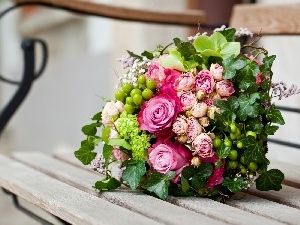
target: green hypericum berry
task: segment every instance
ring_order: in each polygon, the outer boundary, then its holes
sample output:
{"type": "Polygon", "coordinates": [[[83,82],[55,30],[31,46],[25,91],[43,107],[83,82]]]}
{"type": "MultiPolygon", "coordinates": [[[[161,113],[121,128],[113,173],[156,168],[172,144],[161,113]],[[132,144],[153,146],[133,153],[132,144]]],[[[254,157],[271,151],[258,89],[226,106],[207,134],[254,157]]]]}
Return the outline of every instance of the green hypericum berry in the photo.
{"type": "Polygon", "coordinates": [[[151,78],[147,80],[146,83],[146,87],[152,90],[154,90],[155,89],[157,85],[154,79],[151,78]]]}
{"type": "Polygon", "coordinates": [[[236,133],[237,132],[237,128],[235,124],[233,123],[231,123],[230,126],[230,132],[232,133],[236,133]]]}
{"type": "Polygon", "coordinates": [[[247,131],[246,133],[246,137],[250,135],[251,136],[253,136],[256,140],[257,136],[256,133],[252,131],[247,131]]]}
{"type": "Polygon", "coordinates": [[[241,163],[245,165],[245,160],[244,156],[241,156],[240,161],[241,163]]]}
{"type": "Polygon", "coordinates": [[[130,93],[132,91],[133,87],[131,84],[127,83],[126,83],[122,85],[122,90],[126,93],[130,93]]]}
{"type": "Polygon", "coordinates": [[[148,100],[152,98],[153,96],[153,91],[151,89],[147,88],[143,90],[142,95],[145,100],[148,100]]]}
{"type": "Polygon", "coordinates": [[[220,138],[219,137],[215,137],[213,140],[213,146],[214,148],[218,148],[221,144],[222,142],[220,138]]]}
{"type": "Polygon", "coordinates": [[[251,162],[248,166],[248,169],[253,172],[257,170],[258,166],[255,162],[251,162]]]}
{"type": "Polygon", "coordinates": [[[126,104],[124,106],[125,113],[126,112],[129,114],[133,114],[135,109],[134,108],[132,105],[126,104]]]}
{"type": "Polygon", "coordinates": [[[133,98],[131,97],[126,97],[126,104],[131,105],[133,104],[133,98]]]}
{"type": "Polygon", "coordinates": [[[225,139],[224,141],[224,145],[227,147],[231,147],[232,145],[232,141],[228,139],[225,139]]]}
{"type": "Polygon", "coordinates": [[[238,162],[236,161],[230,161],[229,160],[228,165],[230,169],[234,169],[237,168],[238,164],[238,162]]]}
{"type": "Polygon", "coordinates": [[[126,94],[125,96],[125,94],[123,90],[121,89],[115,92],[115,96],[116,100],[123,102],[124,102],[126,94]]]}
{"type": "Polygon", "coordinates": [[[130,96],[132,97],[136,94],[137,94],[141,95],[142,93],[143,92],[139,89],[135,88],[130,92],[130,96]]]}
{"type": "Polygon", "coordinates": [[[135,94],[132,98],[134,103],[137,105],[141,105],[143,101],[143,99],[141,95],[137,94],[135,94]]]}
{"type": "Polygon", "coordinates": [[[240,141],[238,141],[237,144],[237,148],[242,149],[243,147],[243,143],[240,141]]]}
{"type": "Polygon", "coordinates": [[[228,157],[230,158],[228,159],[235,160],[238,158],[238,152],[235,150],[231,150],[229,153],[228,157]]]}
{"type": "Polygon", "coordinates": [[[146,83],[146,79],[145,75],[140,75],[138,78],[138,84],[145,84],[146,83]]]}

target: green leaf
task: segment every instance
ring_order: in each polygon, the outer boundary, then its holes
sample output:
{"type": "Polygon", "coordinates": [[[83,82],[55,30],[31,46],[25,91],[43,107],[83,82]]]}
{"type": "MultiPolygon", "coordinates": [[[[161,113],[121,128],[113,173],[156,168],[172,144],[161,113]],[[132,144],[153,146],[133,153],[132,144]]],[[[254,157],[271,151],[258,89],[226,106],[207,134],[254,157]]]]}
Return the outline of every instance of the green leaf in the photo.
{"type": "Polygon", "coordinates": [[[154,57],[152,53],[147,51],[144,51],[141,55],[146,57],[147,59],[152,60],[154,57]]]}
{"type": "Polygon", "coordinates": [[[256,83],[256,81],[255,77],[247,75],[246,76],[243,72],[242,76],[239,76],[237,80],[239,83],[238,82],[238,87],[242,90],[253,93],[254,92],[256,92],[258,87],[256,83]]]}
{"type": "Polygon", "coordinates": [[[281,184],[284,178],[284,175],[280,170],[276,169],[272,169],[260,175],[256,180],[256,188],[261,191],[266,191],[273,190],[278,191],[282,188],[281,184]]]}
{"type": "Polygon", "coordinates": [[[95,158],[96,154],[96,153],[90,150],[89,148],[85,147],[81,147],[80,149],[74,152],[75,157],[79,160],[85,165],[91,164],[89,163],[95,158]]]}
{"type": "Polygon", "coordinates": [[[127,165],[125,170],[123,171],[122,178],[124,180],[128,183],[131,189],[133,190],[137,188],[140,182],[141,177],[146,173],[146,169],[145,164],[143,161],[138,161],[134,164],[129,164],[127,165]]]}
{"type": "Polygon", "coordinates": [[[227,177],[225,177],[222,183],[222,185],[228,188],[231,192],[235,193],[239,192],[245,187],[246,183],[243,179],[242,177],[233,178],[227,177]]]}
{"type": "Polygon", "coordinates": [[[221,50],[220,53],[223,59],[225,59],[233,55],[235,56],[235,57],[239,55],[240,51],[240,49],[241,47],[239,42],[228,42],[226,43],[221,46],[221,50]]]}
{"type": "Polygon", "coordinates": [[[221,31],[218,31],[225,37],[228,42],[233,42],[235,41],[235,37],[236,29],[232,28],[228,28],[230,29],[226,29],[221,31]]]}
{"type": "Polygon", "coordinates": [[[170,51],[168,55],[162,58],[160,58],[160,62],[161,64],[164,68],[168,68],[175,69],[179,71],[184,71],[186,70],[182,62],[182,58],[181,53],[174,49],[170,51]]]}
{"type": "Polygon", "coordinates": [[[124,139],[114,138],[110,138],[112,139],[109,139],[107,144],[113,146],[120,146],[128,150],[131,150],[132,148],[130,144],[124,139]]]}
{"type": "Polygon", "coordinates": [[[263,125],[261,121],[260,117],[255,117],[257,118],[248,118],[245,123],[246,125],[247,123],[247,130],[250,130],[258,134],[259,133],[261,133],[263,129],[263,125]]]}
{"type": "Polygon", "coordinates": [[[94,188],[100,191],[109,190],[114,190],[121,186],[121,185],[120,181],[116,180],[115,178],[111,177],[112,178],[101,180],[103,181],[97,181],[94,186],[94,188]]]}
{"type": "Polygon", "coordinates": [[[181,176],[187,179],[188,180],[194,176],[194,175],[199,174],[199,176],[206,178],[210,176],[212,174],[213,170],[213,166],[212,164],[203,162],[203,163],[200,164],[199,167],[189,166],[183,168],[181,176]]]}
{"type": "MultiPolygon", "coordinates": [[[[103,120],[102,119],[102,111],[97,113],[92,117],[92,120],[99,121],[103,120]]],[[[102,125],[102,124],[101,123],[101,125],[102,125]]]]}
{"type": "Polygon", "coordinates": [[[271,125],[272,124],[267,124],[264,128],[265,133],[269,135],[274,135],[275,133],[279,128],[279,126],[271,125]]]}
{"type": "Polygon", "coordinates": [[[151,176],[147,185],[147,190],[151,192],[153,192],[159,197],[164,200],[168,197],[168,187],[166,183],[166,181],[173,179],[176,175],[176,172],[172,171],[170,171],[164,175],[160,173],[156,172],[151,173],[151,176]]]}
{"type": "Polygon", "coordinates": [[[205,50],[209,49],[214,51],[217,50],[217,47],[215,47],[215,44],[213,40],[208,36],[204,35],[201,35],[197,37],[194,41],[194,46],[197,52],[201,52],[205,50]]]}
{"type": "Polygon", "coordinates": [[[142,60],[142,57],[128,50],[127,51],[127,52],[131,57],[136,58],[142,60]]]}
{"type": "Polygon", "coordinates": [[[254,118],[258,116],[259,114],[259,104],[256,102],[250,104],[252,99],[244,95],[240,95],[238,99],[239,107],[238,112],[237,110],[237,114],[238,118],[242,121],[245,121],[247,118],[248,117],[254,118]]]}
{"type": "Polygon", "coordinates": [[[108,126],[106,127],[102,130],[102,140],[107,144],[109,140],[109,137],[111,130],[112,129],[108,126]]]}
{"type": "Polygon", "coordinates": [[[88,136],[90,135],[92,136],[96,134],[97,130],[96,126],[97,127],[101,126],[101,124],[99,123],[91,123],[93,124],[86,125],[81,129],[84,134],[88,136]]]}
{"type": "Polygon", "coordinates": [[[254,61],[252,61],[248,59],[245,61],[247,62],[244,68],[243,69],[243,73],[251,76],[255,76],[254,77],[260,72],[258,64],[254,61]]]}
{"type": "Polygon", "coordinates": [[[228,156],[231,149],[231,147],[228,147],[224,145],[224,144],[223,142],[217,150],[216,149],[216,154],[217,154],[219,158],[226,158],[228,156]]]}
{"type": "Polygon", "coordinates": [[[282,116],[280,111],[277,109],[273,109],[268,111],[267,110],[266,117],[270,122],[275,123],[282,125],[286,124],[285,123],[285,122],[282,116]]]}
{"type": "Polygon", "coordinates": [[[192,177],[191,184],[191,185],[194,189],[198,190],[204,187],[206,184],[207,177],[203,177],[202,174],[198,174],[200,173],[196,174],[192,177]]]}
{"type": "Polygon", "coordinates": [[[105,160],[106,164],[108,164],[109,160],[111,157],[111,155],[113,151],[113,146],[112,146],[105,144],[104,143],[103,149],[103,153],[102,153],[105,160]]]}
{"type": "Polygon", "coordinates": [[[173,39],[175,44],[177,48],[177,49],[185,59],[189,59],[191,56],[196,54],[197,53],[195,48],[192,43],[188,42],[182,42],[179,38],[175,38],[173,39]]]}
{"type": "Polygon", "coordinates": [[[269,76],[273,74],[272,73],[271,68],[276,57],[277,56],[273,55],[271,56],[267,56],[263,58],[263,64],[259,67],[261,67],[261,72],[265,75],[269,76]]]}
{"type": "Polygon", "coordinates": [[[221,109],[222,116],[224,116],[227,121],[235,120],[236,116],[236,112],[239,106],[239,103],[235,97],[230,97],[226,100],[228,101],[222,100],[218,100],[214,101],[214,105],[219,108],[221,109]]]}
{"type": "Polygon", "coordinates": [[[190,188],[190,186],[188,180],[182,176],[181,179],[181,187],[183,192],[187,192],[190,188]]]}
{"type": "Polygon", "coordinates": [[[252,136],[247,136],[243,141],[243,143],[246,147],[246,149],[244,153],[245,161],[246,164],[248,164],[251,162],[255,162],[262,163],[266,162],[266,158],[265,155],[266,151],[264,147],[261,142],[259,142],[252,136]]]}

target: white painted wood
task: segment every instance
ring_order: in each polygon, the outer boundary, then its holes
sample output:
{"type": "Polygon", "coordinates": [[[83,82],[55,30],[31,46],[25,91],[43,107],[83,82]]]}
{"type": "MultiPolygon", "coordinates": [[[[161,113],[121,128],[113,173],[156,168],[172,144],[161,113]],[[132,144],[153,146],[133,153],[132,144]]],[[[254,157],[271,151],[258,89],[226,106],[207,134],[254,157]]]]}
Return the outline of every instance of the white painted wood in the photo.
{"type": "Polygon", "coordinates": [[[221,219],[230,224],[243,225],[252,225],[257,223],[267,225],[283,224],[283,223],[261,216],[240,209],[205,198],[201,199],[201,202],[199,202],[199,198],[193,197],[180,197],[182,198],[174,197],[170,197],[169,201],[175,204],[183,207],[212,217],[212,218],[216,218],[221,219]]]}
{"type": "MultiPolygon", "coordinates": [[[[128,188],[124,189],[120,189],[113,192],[103,192],[99,194],[91,187],[96,181],[101,179],[103,176],[84,170],[79,167],[75,167],[62,161],[55,159],[44,154],[38,153],[18,152],[13,154],[13,157],[21,162],[47,174],[48,175],[96,196],[103,198],[113,203],[127,208],[133,211],[140,213],[163,223],[176,225],[189,224],[194,224],[196,220],[197,223],[210,224],[225,224],[225,223],[205,215],[194,212],[184,208],[180,207],[174,205],[156,198],[141,193],[136,191],[130,191],[128,188]]],[[[203,199],[198,198],[198,202],[200,205],[203,199]]]]}
{"type": "Polygon", "coordinates": [[[254,213],[258,215],[261,215],[271,219],[274,219],[283,223],[290,224],[298,225],[300,220],[300,210],[284,205],[271,201],[264,199],[248,194],[243,193],[239,193],[234,196],[231,199],[227,200],[227,204],[241,209],[247,211],[254,213]]]}
{"type": "Polygon", "coordinates": [[[61,182],[11,159],[4,156],[0,155],[0,186],[6,189],[20,197],[44,209],[66,221],[72,224],[85,225],[102,225],[106,224],[109,225],[116,224],[114,225],[126,224],[130,225],[134,224],[138,225],[143,224],[147,224],[151,225],[156,224],[162,224],[136,213],[129,211],[129,210],[101,199],[61,182]]]}
{"type": "Polygon", "coordinates": [[[284,185],[282,185],[283,188],[279,191],[262,191],[264,192],[257,190],[255,187],[251,187],[248,191],[248,193],[256,196],[280,203],[286,205],[299,209],[300,209],[300,189],[284,185]]]}

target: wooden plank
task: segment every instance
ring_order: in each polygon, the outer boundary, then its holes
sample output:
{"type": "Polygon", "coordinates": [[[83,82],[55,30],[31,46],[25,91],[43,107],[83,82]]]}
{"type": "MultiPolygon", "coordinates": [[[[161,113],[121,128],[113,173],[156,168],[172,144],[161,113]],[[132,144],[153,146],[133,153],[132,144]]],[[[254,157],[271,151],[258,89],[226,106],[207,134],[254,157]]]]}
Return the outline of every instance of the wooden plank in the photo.
{"type": "Polygon", "coordinates": [[[232,15],[230,21],[230,26],[238,29],[241,27],[245,27],[254,33],[258,33],[261,31],[262,34],[275,34],[273,35],[282,34],[300,34],[300,4],[288,4],[243,4],[235,5],[233,9],[232,15]]]}
{"type": "MultiPolygon", "coordinates": [[[[169,203],[142,193],[135,191],[130,191],[128,188],[119,190],[112,192],[103,192],[99,194],[91,187],[96,181],[101,179],[104,177],[99,174],[92,173],[81,168],[73,166],[64,162],[40,153],[19,152],[13,154],[13,157],[21,162],[47,174],[48,175],[62,181],[86,192],[127,208],[133,211],[140,213],[157,221],[168,224],[180,225],[185,224],[192,224],[196,221],[205,224],[227,224],[214,218],[209,217],[169,203]]],[[[199,199],[199,204],[201,204],[201,199],[199,199]]]]}
{"type": "Polygon", "coordinates": [[[42,208],[64,220],[72,224],[84,225],[107,224],[116,224],[114,225],[125,224],[131,225],[134,224],[160,224],[160,223],[124,208],[101,199],[61,182],[11,159],[4,156],[0,155],[0,186],[28,201],[42,208]]]}
{"type": "Polygon", "coordinates": [[[258,191],[255,187],[251,187],[247,192],[247,193],[263,198],[279,203],[290,206],[295,208],[300,209],[300,190],[296,188],[290,187],[285,185],[281,185],[284,187],[279,191],[258,191]]]}
{"type": "Polygon", "coordinates": [[[92,15],[103,17],[111,18],[126,21],[136,21],[154,23],[164,24],[185,25],[196,27],[198,26],[198,22],[202,24],[205,22],[205,12],[198,10],[187,10],[179,12],[161,11],[155,11],[140,9],[135,9],[131,8],[114,6],[106,4],[92,2],[88,1],[78,0],[13,0],[17,4],[27,4],[31,3],[49,6],[55,8],[66,9],[74,12],[92,15]]]}
{"type": "MultiPolygon", "coordinates": [[[[251,224],[257,221],[261,221],[264,224],[282,224],[275,221],[247,212],[204,198],[170,198],[170,202],[174,204],[188,209],[231,224],[251,224]]],[[[62,155],[66,156],[62,162],[46,157],[40,154],[34,154],[30,153],[30,156],[25,153],[18,153],[14,155],[15,158],[44,172],[53,176],[53,173],[61,173],[59,172],[50,172],[47,165],[55,165],[53,167],[60,171],[69,171],[64,175],[56,175],[68,182],[72,182],[73,185],[92,194],[96,194],[92,188],[91,190],[91,184],[100,177],[92,172],[82,170],[81,166],[77,168],[72,166],[66,165],[65,162],[69,161],[73,164],[78,165],[77,161],[73,159],[71,155],[67,152],[62,155]],[[86,184],[82,184],[82,179],[86,180],[86,184]]],[[[110,201],[117,202],[122,205],[125,200],[125,204],[130,204],[130,208],[134,211],[138,210],[141,214],[146,212],[140,211],[146,206],[140,206],[139,202],[146,202],[153,201],[150,196],[144,196],[144,201],[138,199],[141,198],[138,192],[129,192],[124,190],[124,193],[114,192],[106,192],[101,195],[110,201]]],[[[160,216],[165,217],[169,217],[169,213],[170,212],[165,212],[166,203],[152,203],[152,205],[162,204],[163,208],[159,208],[159,210],[163,215],[157,214],[157,218],[160,216]]],[[[175,216],[175,223],[178,219],[176,214],[172,214],[171,218],[175,216]]],[[[188,220],[184,219],[184,221],[178,221],[183,223],[188,220]]],[[[59,157],[58,152],[55,156],[59,157]]],[[[150,205],[145,208],[151,207],[150,205]]]]}
{"type": "Polygon", "coordinates": [[[300,210],[284,205],[264,199],[248,194],[243,193],[239,193],[234,196],[231,199],[227,200],[227,204],[241,209],[247,211],[272,219],[274,219],[280,222],[287,224],[292,224],[297,225],[299,224],[300,216],[300,210]]]}
{"type": "Polygon", "coordinates": [[[275,160],[270,160],[271,163],[270,164],[269,169],[274,168],[280,169],[284,174],[285,176],[284,184],[288,185],[293,187],[300,188],[300,167],[298,166],[282,162],[275,160]]]}

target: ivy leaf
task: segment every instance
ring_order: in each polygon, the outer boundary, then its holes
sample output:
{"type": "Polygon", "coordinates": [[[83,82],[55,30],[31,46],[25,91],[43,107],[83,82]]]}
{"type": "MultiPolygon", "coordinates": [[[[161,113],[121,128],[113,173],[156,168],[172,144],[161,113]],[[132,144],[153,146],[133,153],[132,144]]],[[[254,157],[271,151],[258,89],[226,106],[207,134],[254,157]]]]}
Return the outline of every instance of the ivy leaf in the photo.
{"type": "Polygon", "coordinates": [[[247,118],[248,117],[254,118],[258,116],[259,114],[259,104],[256,102],[249,104],[252,102],[250,98],[245,95],[240,95],[238,99],[239,107],[238,112],[237,110],[237,114],[238,118],[242,121],[245,121],[247,118]]]}
{"type": "Polygon", "coordinates": [[[236,58],[232,55],[228,58],[224,59],[222,63],[225,70],[224,75],[223,73],[223,78],[226,79],[231,79],[236,76],[236,71],[242,69],[246,64],[247,63],[243,60],[236,60],[236,58]]]}
{"type": "Polygon", "coordinates": [[[222,185],[228,188],[231,192],[235,193],[239,192],[243,189],[246,184],[242,177],[233,178],[227,177],[225,177],[222,183],[222,185]]]}
{"type": "Polygon", "coordinates": [[[159,197],[164,200],[168,197],[168,187],[166,183],[166,181],[173,179],[176,175],[176,172],[174,171],[170,171],[164,175],[160,173],[156,172],[154,172],[152,173],[148,183],[147,186],[147,190],[151,192],[153,192],[159,197]]]}
{"type": "Polygon", "coordinates": [[[144,51],[141,55],[146,57],[147,59],[152,60],[154,57],[152,53],[148,51],[144,51]]]}
{"type": "Polygon", "coordinates": [[[214,101],[214,105],[219,108],[220,108],[223,115],[224,116],[226,116],[225,119],[226,120],[228,121],[235,120],[236,116],[236,114],[235,113],[239,106],[239,103],[236,98],[232,97],[230,97],[226,100],[228,101],[222,100],[218,100],[214,101]]]}
{"type": "Polygon", "coordinates": [[[258,86],[257,86],[255,77],[252,76],[248,74],[241,73],[241,75],[239,75],[239,78],[241,79],[237,79],[239,83],[238,82],[238,87],[242,90],[247,91],[252,93],[257,91],[258,86]]]}
{"type": "Polygon", "coordinates": [[[278,123],[276,124],[284,125],[285,123],[285,122],[282,116],[280,111],[277,109],[272,109],[268,111],[267,110],[266,117],[267,119],[273,123],[278,123]]]}
{"type": "Polygon", "coordinates": [[[195,48],[192,43],[188,42],[183,42],[178,38],[174,38],[173,40],[177,48],[177,49],[181,54],[184,58],[189,59],[191,56],[196,54],[197,53],[195,48]]]}
{"type": "Polygon", "coordinates": [[[181,175],[188,180],[194,176],[194,175],[198,174],[202,177],[206,178],[209,177],[212,173],[213,169],[213,165],[210,163],[206,163],[204,162],[200,164],[199,167],[190,166],[184,167],[184,168],[181,175]]]}
{"type": "Polygon", "coordinates": [[[217,154],[219,158],[226,158],[228,156],[231,149],[231,147],[228,147],[224,145],[226,144],[222,143],[218,149],[216,150],[216,154],[217,154]]]}
{"type": "Polygon", "coordinates": [[[105,160],[106,165],[108,165],[109,161],[110,158],[113,151],[113,146],[112,146],[105,144],[104,143],[103,149],[103,153],[102,153],[105,160]]]}
{"type": "Polygon", "coordinates": [[[257,117],[255,118],[251,118],[247,119],[246,123],[244,124],[247,124],[247,130],[250,130],[258,134],[259,132],[260,134],[263,130],[263,126],[261,121],[260,118],[261,117],[257,117]]]}
{"type": "Polygon", "coordinates": [[[207,177],[203,177],[200,173],[196,174],[192,177],[191,183],[191,185],[194,189],[198,190],[204,187],[206,184],[207,177]]]}
{"type": "Polygon", "coordinates": [[[248,59],[245,61],[247,62],[245,66],[242,70],[243,75],[244,74],[247,74],[251,76],[254,76],[255,77],[260,71],[258,64],[254,61],[252,61],[248,59]]]}
{"type": "Polygon", "coordinates": [[[88,136],[92,136],[96,134],[97,130],[97,128],[95,128],[101,126],[101,124],[99,123],[94,123],[87,125],[83,126],[81,130],[82,130],[83,133],[88,136]]]}
{"type": "Polygon", "coordinates": [[[135,164],[128,164],[123,172],[122,177],[123,180],[127,181],[131,189],[133,190],[137,188],[140,182],[141,177],[146,173],[146,169],[145,164],[143,161],[137,161],[137,163],[135,164]]]}
{"type": "Polygon", "coordinates": [[[277,56],[273,55],[271,56],[267,56],[263,58],[263,64],[259,67],[261,67],[261,72],[265,75],[270,76],[272,73],[271,68],[276,57],[277,56]]]}
{"type": "Polygon", "coordinates": [[[111,177],[112,178],[101,180],[103,181],[97,181],[94,186],[94,188],[100,191],[109,190],[114,190],[121,186],[121,185],[120,181],[116,180],[115,178],[111,177]]]}
{"type": "Polygon", "coordinates": [[[85,146],[82,146],[80,149],[74,152],[75,157],[79,160],[85,165],[91,164],[89,163],[95,158],[96,154],[95,152],[91,151],[91,149],[85,146]]]}
{"type": "Polygon", "coordinates": [[[127,50],[127,52],[131,57],[136,58],[142,60],[142,57],[136,54],[131,51],[127,50]]]}
{"type": "Polygon", "coordinates": [[[235,41],[235,37],[236,29],[232,28],[228,29],[227,29],[220,31],[219,32],[228,40],[226,41],[231,42],[235,41]]]}
{"type": "Polygon", "coordinates": [[[267,124],[264,128],[265,133],[269,135],[274,135],[275,133],[279,128],[279,126],[271,125],[272,124],[267,124]]]}
{"type": "Polygon", "coordinates": [[[262,163],[266,162],[265,151],[265,149],[261,142],[258,142],[254,137],[249,135],[243,140],[243,144],[246,146],[246,149],[244,153],[245,161],[246,164],[248,164],[251,162],[255,162],[262,163]]]}
{"type": "Polygon", "coordinates": [[[187,179],[183,177],[181,177],[181,187],[183,192],[187,192],[190,188],[190,187],[189,183],[187,179]]]}
{"type": "Polygon", "coordinates": [[[128,150],[131,150],[132,148],[130,144],[124,139],[114,138],[110,138],[112,139],[109,139],[107,144],[113,146],[120,146],[128,150]]]}
{"type": "Polygon", "coordinates": [[[276,169],[272,169],[260,175],[256,180],[256,188],[261,191],[266,191],[273,190],[278,191],[282,188],[281,184],[284,178],[284,175],[280,170],[276,169]]]}

